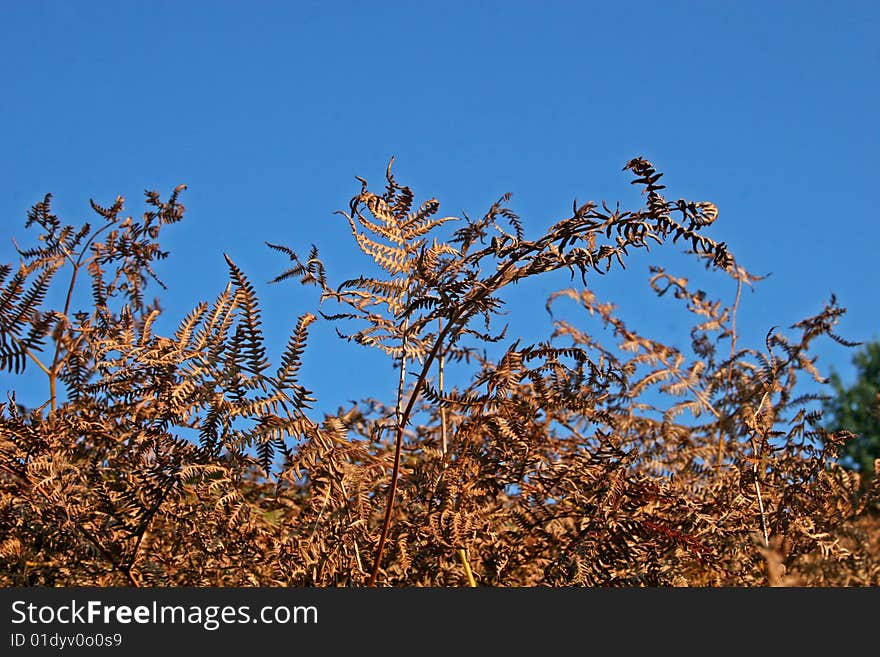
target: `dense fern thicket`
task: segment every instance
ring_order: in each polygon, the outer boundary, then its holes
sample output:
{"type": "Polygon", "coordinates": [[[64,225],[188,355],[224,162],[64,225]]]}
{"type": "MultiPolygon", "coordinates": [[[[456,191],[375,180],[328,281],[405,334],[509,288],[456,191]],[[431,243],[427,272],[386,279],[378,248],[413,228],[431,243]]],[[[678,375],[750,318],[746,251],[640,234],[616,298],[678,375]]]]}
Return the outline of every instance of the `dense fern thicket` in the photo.
{"type": "Polygon", "coordinates": [[[710,233],[719,211],[710,201],[666,200],[660,172],[640,157],[624,167],[644,193],[645,205],[632,211],[587,201],[541,235],[531,238],[504,196],[480,218],[442,216],[436,198],[417,204],[412,190],[396,181],[389,164],[384,188],[373,192],[366,182],[341,215],[358,247],[376,266],[359,278],[333,282],[315,247],[303,258],[289,245],[267,245],[288,262],[274,282],[292,280],[317,287],[321,306],[302,312],[277,363],[269,362],[257,290],[246,273],[228,256],[229,283],[212,301],[195,305],[171,335],[154,330],[161,307],[144,299],[147,282],[161,285],[153,266],[168,255],[159,246],[160,231],[183,218],[182,185],[165,200],[151,191],[141,219],[123,215],[123,199],[106,208],[94,203],[96,225],[68,226],[52,213],[50,196],[34,206],[25,223],[38,234],[34,247],[17,246],[21,262],[0,267],[0,362],[9,396],[0,406],[0,581],[3,585],[260,586],[535,586],[878,585],[880,577],[876,514],[879,486],[840,466],[837,455],[852,434],[824,430],[816,393],[804,393],[804,377],[825,384],[809,351],[814,340],[825,337],[847,344],[833,330],[843,310],[832,297],[819,313],[783,330],[771,329],[761,346],[740,345],[736,324],[741,292],[756,281],[710,233]],[[595,276],[613,275],[634,251],[682,247],[700,263],[737,284],[733,300],[716,299],[659,266],[651,267],[650,285],[691,323],[689,350],[673,348],[628,325],[589,285],[595,276]],[[334,322],[341,340],[380,350],[400,370],[397,389],[319,418],[300,370],[314,322],[334,322]],[[545,300],[555,328],[544,341],[526,345],[498,324],[507,286],[556,271],[570,272],[572,285],[545,300]],[[46,402],[26,409],[14,397],[16,376],[45,378],[46,402]],[[91,291],[86,308],[75,307],[79,289],[91,291]],[[64,304],[49,304],[51,286],[59,286],[64,304]],[[450,386],[445,367],[468,373],[450,386]],[[581,314],[554,313],[563,299],[581,314]]]}

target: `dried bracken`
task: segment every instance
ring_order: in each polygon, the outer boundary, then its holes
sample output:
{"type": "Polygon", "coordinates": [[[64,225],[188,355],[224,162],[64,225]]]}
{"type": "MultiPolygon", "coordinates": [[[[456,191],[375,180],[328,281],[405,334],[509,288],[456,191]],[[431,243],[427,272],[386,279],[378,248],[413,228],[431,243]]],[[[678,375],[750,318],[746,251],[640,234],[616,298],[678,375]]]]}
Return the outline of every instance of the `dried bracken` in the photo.
{"type": "Polygon", "coordinates": [[[158,242],[161,228],[184,217],[180,185],[166,201],[148,191],[143,218],[124,217],[121,197],[109,209],[94,204],[98,225],[67,226],[52,213],[50,196],[34,206],[25,225],[38,231],[37,247],[19,248],[20,265],[0,267],[0,369],[14,376],[46,377],[46,402],[26,409],[13,394],[0,407],[0,584],[12,585],[189,586],[624,586],[879,585],[880,561],[876,540],[878,486],[837,464],[838,451],[850,435],[824,431],[815,393],[803,393],[803,377],[824,384],[809,348],[822,335],[847,345],[833,330],[843,310],[832,297],[821,312],[782,331],[773,327],[759,348],[741,346],[736,325],[742,289],[759,281],[707,232],[720,213],[710,201],[665,200],[654,165],[639,157],[624,166],[645,194],[645,206],[631,211],[589,201],[533,239],[503,197],[480,218],[442,216],[436,198],[417,205],[412,190],[398,183],[389,166],[381,195],[365,182],[342,216],[372,271],[334,285],[314,246],[304,260],[290,246],[268,244],[291,262],[274,282],[295,279],[318,288],[323,309],[300,313],[276,367],[269,362],[257,292],[247,275],[228,255],[229,284],[213,301],[198,303],[170,336],[156,333],[160,304],[144,301],[155,261],[167,257],[158,242]],[[590,286],[591,277],[611,273],[635,251],[681,243],[698,262],[737,286],[732,302],[715,300],[659,266],[651,267],[650,286],[684,306],[670,310],[692,319],[689,351],[663,344],[631,328],[590,286]],[[341,339],[379,350],[400,369],[397,389],[316,419],[311,392],[299,377],[311,324],[334,321],[341,339]],[[578,285],[555,292],[545,303],[555,328],[544,341],[527,345],[498,325],[507,286],[562,269],[578,285]],[[50,304],[50,287],[63,277],[60,308],[50,304]],[[76,309],[84,286],[92,291],[84,309],[76,309]]]}

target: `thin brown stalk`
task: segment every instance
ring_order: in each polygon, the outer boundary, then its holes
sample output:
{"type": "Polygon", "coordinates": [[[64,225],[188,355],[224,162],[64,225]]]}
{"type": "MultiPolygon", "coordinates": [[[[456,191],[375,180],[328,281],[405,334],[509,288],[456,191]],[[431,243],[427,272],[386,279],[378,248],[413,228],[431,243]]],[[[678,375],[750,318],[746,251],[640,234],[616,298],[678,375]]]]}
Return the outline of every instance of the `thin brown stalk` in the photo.
{"type": "Polygon", "coordinates": [[[464,548],[458,550],[458,555],[461,563],[465,571],[469,587],[477,587],[467,556],[466,551],[464,548]]]}
{"type": "MultiPolygon", "coordinates": [[[[79,270],[83,265],[83,259],[94,241],[98,236],[112,226],[114,222],[108,222],[92,234],[80,251],[76,262],[66,248],[63,251],[66,258],[71,264],[72,268],[71,276],[66,295],[62,315],[65,322],[67,320],[79,270]]],[[[51,366],[46,373],[49,377],[50,393],[50,406],[52,411],[57,410],[57,379],[59,368],[62,363],[61,358],[61,347],[62,343],[61,336],[55,341],[56,345],[51,366]]]]}
{"type": "Polygon", "coordinates": [[[434,361],[438,354],[443,340],[453,322],[450,321],[438,336],[430,353],[426,358],[406,406],[398,418],[396,430],[395,447],[391,478],[381,532],[375,560],[368,585],[371,587],[375,585],[381,565],[381,560],[390,527],[390,522],[399,476],[400,462],[405,426],[413,410],[423,384],[434,361]]]}
{"type": "MultiPolygon", "coordinates": [[[[734,302],[731,312],[731,338],[730,355],[727,376],[727,385],[729,390],[732,384],[734,361],[738,337],[737,326],[737,315],[741,297],[743,277],[743,273],[737,267],[737,288],[734,302]]],[[[725,427],[719,424],[718,447],[716,457],[716,467],[722,467],[726,443],[725,427]]]]}
{"type": "MultiPolygon", "coordinates": [[[[441,435],[441,455],[445,458],[448,449],[447,440],[446,409],[441,403],[440,409],[441,435]]],[[[444,393],[444,359],[442,351],[438,357],[438,388],[441,395],[444,393]]],[[[442,320],[438,320],[438,335],[442,330],[442,320]]]]}
{"type": "MultiPolygon", "coordinates": [[[[756,494],[759,507],[761,526],[765,549],[769,548],[769,536],[765,511],[761,489],[759,482],[760,474],[758,464],[762,459],[754,439],[754,436],[750,436],[750,440],[755,460],[753,464],[753,471],[756,494]]],[[[768,391],[763,394],[757,410],[755,414],[757,421],[770,392],[768,391]]]]}
{"type": "MultiPolygon", "coordinates": [[[[385,512],[376,557],[368,586],[374,586],[381,566],[381,560],[390,527],[390,523],[399,476],[401,453],[405,428],[431,367],[440,353],[440,348],[451,328],[455,326],[467,310],[467,304],[463,303],[448,321],[439,333],[430,352],[426,358],[403,413],[399,415],[396,430],[394,459],[385,512]]],[[[481,287],[480,291],[484,296],[496,291],[511,281],[510,269],[515,267],[516,261],[511,259],[481,287]]],[[[525,253],[532,251],[536,247],[530,247],[525,253]]]]}

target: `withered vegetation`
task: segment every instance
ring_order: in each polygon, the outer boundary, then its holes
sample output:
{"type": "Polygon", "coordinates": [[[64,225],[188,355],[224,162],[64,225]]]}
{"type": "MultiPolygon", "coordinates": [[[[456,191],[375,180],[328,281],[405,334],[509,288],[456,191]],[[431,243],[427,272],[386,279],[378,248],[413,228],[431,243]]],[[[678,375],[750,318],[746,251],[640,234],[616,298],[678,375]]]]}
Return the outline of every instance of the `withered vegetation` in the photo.
{"type": "Polygon", "coordinates": [[[146,302],[146,286],[156,277],[160,230],[184,217],[180,185],[166,201],[149,191],[141,220],[124,215],[121,197],[109,208],[93,203],[95,225],[68,226],[53,214],[49,196],[33,207],[24,226],[38,233],[34,247],[17,246],[20,264],[0,266],[0,364],[8,397],[0,406],[0,584],[53,586],[553,586],[880,585],[880,555],[876,542],[878,487],[838,464],[838,451],[851,434],[826,432],[806,380],[824,383],[809,349],[823,336],[848,345],[833,330],[843,310],[832,297],[820,312],[783,330],[771,328],[762,346],[741,346],[736,322],[742,291],[756,281],[722,244],[707,236],[719,212],[711,202],[666,201],[659,171],[640,157],[624,166],[646,197],[638,210],[575,201],[571,214],[532,239],[504,196],[480,218],[442,216],[435,198],[419,204],[389,169],[380,194],[363,185],[342,216],[373,271],[355,279],[332,283],[315,247],[305,259],[287,245],[268,244],[286,260],[275,282],[293,279],[319,290],[322,310],[301,313],[277,364],[269,363],[257,292],[248,275],[228,255],[229,284],[213,301],[196,304],[170,336],[155,330],[160,305],[146,302]],[[714,299],[658,266],[651,267],[650,284],[691,326],[688,350],[662,344],[625,323],[613,305],[597,298],[593,277],[614,274],[635,251],[679,246],[730,285],[730,300],[714,299]],[[396,390],[315,418],[312,393],[300,375],[311,325],[334,322],[341,340],[380,350],[400,372],[396,390]],[[541,342],[526,345],[499,325],[507,286],[561,269],[573,284],[546,299],[554,330],[541,342]],[[46,403],[27,409],[16,398],[12,381],[36,375],[45,379],[46,403]],[[91,289],[87,307],[76,309],[79,289],[91,289]]]}

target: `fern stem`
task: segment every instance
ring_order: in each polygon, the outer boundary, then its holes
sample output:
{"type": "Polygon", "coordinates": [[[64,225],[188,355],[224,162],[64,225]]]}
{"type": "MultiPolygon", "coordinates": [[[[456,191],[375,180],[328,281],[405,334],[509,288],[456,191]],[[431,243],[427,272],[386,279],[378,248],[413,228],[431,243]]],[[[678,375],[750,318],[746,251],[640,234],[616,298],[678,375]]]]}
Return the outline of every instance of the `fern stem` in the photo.
{"type": "Polygon", "coordinates": [[[385,512],[376,556],[368,585],[371,587],[375,586],[390,526],[390,522],[399,476],[400,462],[405,426],[409,419],[422,386],[433,363],[438,354],[442,341],[454,322],[450,321],[438,336],[432,349],[427,357],[405,408],[400,416],[396,430],[394,459],[385,512]]]}
{"type": "Polygon", "coordinates": [[[51,374],[49,369],[28,349],[26,349],[25,352],[31,359],[42,371],[48,375],[51,374]]]}
{"type": "Polygon", "coordinates": [[[467,557],[466,550],[462,548],[458,550],[458,555],[466,574],[469,587],[478,587],[473,576],[471,568],[467,557]]]}
{"type": "Polygon", "coordinates": [[[129,580],[134,583],[134,586],[139,586],[132,574],[132,570],[136,563],[139,551],[148,533],[153,520],[169,495],[173,491],[177,478],[175,475],[162,492],[159,498],[148,511],[141,523],[130,558],[124,568],[129,580]]]}
{"type": "MultiPolygon", "coordinates": [[[[55,342],[55,351],[51,367],[48,373],[50,392],[50,405],[53,412],[57,409],[57,377],[60,360],[62,341],[63,336],[59,334],[55,342]]],[[[73,268],[70,281],[67,292],[63,312],[64,321],[67,322],[69,310],[77,278],[83,252],[81,252],[79,257],[75,263],[65,249],[65,253],[72,264],[73,268]]]]}
{"type": "Polygon", "coordinates": [[[361,573],[365,573],[363,566],[356,538],[353,538],[353,541],[352,541],[357,565],[358,569],[361,573]]]}
{"type": "Polygon", "coordinates": [[[420,377],[412,394],[406,411],[402,410],[405,385],[407,359],[406,355],[408,319],[403,322],[403,333],[401,345],[400,377],[399,377],[395,411],[396,432],[394,460],[384,519],[376,558],[369,582],[370,587],[374,586],[378,575],[385,544],[390,526],[390,520],[399,477],[399,469],[402,446],[406,422],[418,392],[418,388],[424,377],[420,377]]]}
{"type": "Polygon", "coordinates": [[[769,538],[766,520],[766,516],[760,486],[757,477],[755,479],[755,488],[759,507],[761,524],[764,543],[764,548],[769,548],[769,538]]]}
{"type": "MultiPolygon", "coordinates": [[[[755,460],[753,467],[754,480],[757,499],[759,507],[761,526],[764,542],[765,549],[769,549],[769,536],[767,526],[766,516],[761,489],[759,483],[759,475],[758,462],[762,460],[753,435],[750,440],[755,460]]],[[[763,394],[757,410],[755,414],[756,420],[760,417],[761,412],[769,394],[769,390],[763,394]]]]}
{"type": "MultiPolygon", "coordinates": [[[[462,318],[467,316],[468,304],[462,304],[452,315],[445,326],[440,332],[422,367],[406,406],[398,422],[395,440],[395,451],[387,502],[376,556],[368,586],[375,586],[388,534],[399,476],[401,454],[405,428],[429,371],[440,352],[440,348],[447,334],[462,318]]],[[[517,259],[510,259],[483,285],[477,295],[486,295],[503,287],[512,280],[510,269],[515,267],[517,259]]],[[[520,257],[538,248],[533,245],[524,250],[520,257]]]]}
{"type": "Polygon", "coordinates": [[[407,331],[408,327],[408,318],[403,325],[403,334],[401,344],[400,374],[398,382],[395,410],[395,417],[398,428],[400,425],[401,427],[403,399],[405,388],[405,381],[407,366],[407,360],[406,351],[408,339],[407,331]]]}
{"type": "MultiPolygon", "coordinates": [[[[441,453],[444,458],[446,456],[448,447],[447,442],[446,409],[441,403],[440,407],[441,437],[441,453]]],[[[444,359],[442,351],[438,357],[438,385],[440,396],[444,391],[444,359]]],[[[442,318],[438,322],[438,337],[442,330],[442,318]]]]}
{"type": "MultiPolygon", "coordinates": [[[[734,361],[738,336],[737,329],[737,315],[741,297],[742,287],[742,273],[737,266],[737,288],[734,302],[731,313],[731,333],[730,362],[728,368],[727,385],[729,389],[732,384],[734,361]]],[[[719,426],[719,430],[718,445],[716,457],[716,467],[720,468],[722,466],[726,444],[726,438],[723,426],[719,426]]]]}
{"type": "MultiPolygon", "coordinates": [[[[63,249],[64,255],[71,264],[72,268],[71,278],[67,290],[63,312],[64,321],[67,322],[78,273],[83,264],[83,259],[96,238],[116,222],[110,220],[92,234],[80,250],[75,262],[66,248],[63,249]]],[[[57,378],[59,367],[62,362],[61,357],[61,335],[56,341],[56,346],[51,367],[46,371],[50,384],[50,402],[51,410],[55,411],[57,407],[57,378]]]]}

